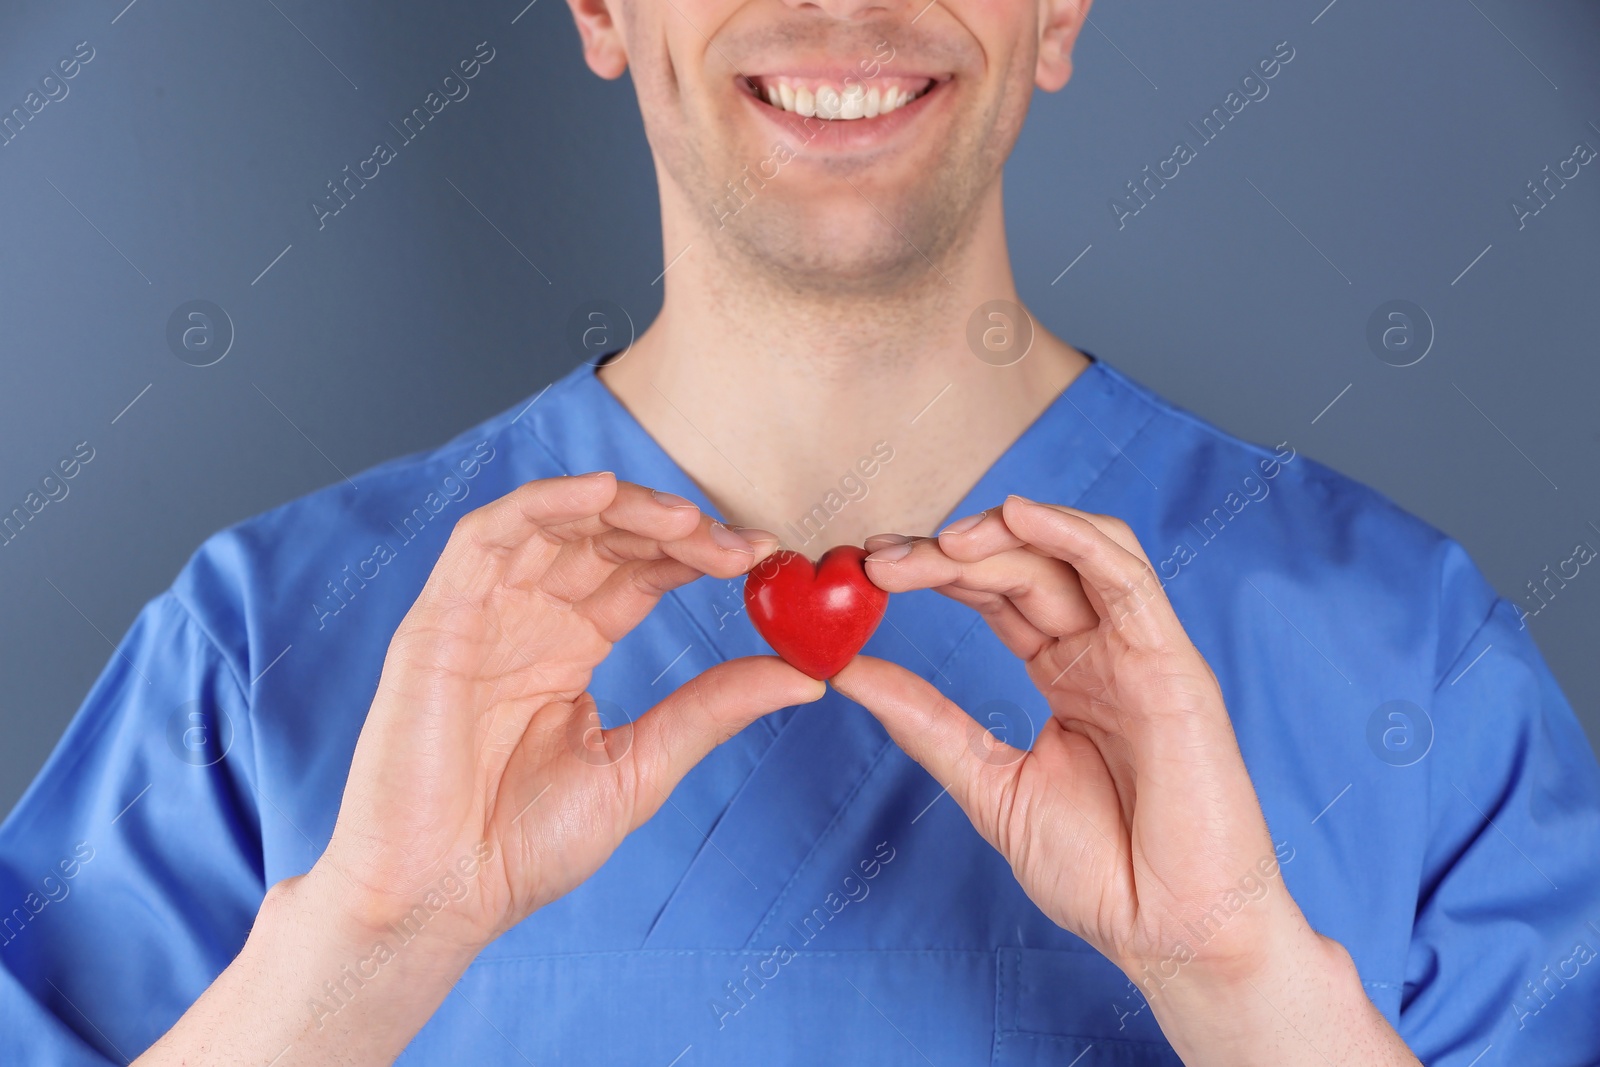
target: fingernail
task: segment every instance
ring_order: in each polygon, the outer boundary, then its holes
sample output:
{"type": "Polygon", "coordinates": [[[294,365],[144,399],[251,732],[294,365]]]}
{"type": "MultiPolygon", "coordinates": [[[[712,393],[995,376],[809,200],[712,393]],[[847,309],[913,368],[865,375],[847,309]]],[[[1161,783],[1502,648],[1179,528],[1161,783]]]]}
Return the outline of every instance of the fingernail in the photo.
{"type": "Polygon", "coordinates": [[[946,534],[961,534],[974,528],[982,522],[987,516],[988,512],[984,511],[955,521],[939,532],[941,537],[946,534]]]}
{"type": "Polygon", "coordinates": [[[1014,493],[1008,495],[1007,500],[1016,500],[1025,503],[1033,503],[1035,502],[1026,497],[1014,493]]]}
{"type": "Polygon", "coordinates": [[[733,530],[719,522],[712,522],[710,529],[710,534],[713,540],[722,548],[747,553],[753,553],[753,549],[750,543],[733,530]]]}
{"type": "Polygon", "coordinates": [[[616,477],[613,471],[594,471],[581,476],[583,477],[594,478],[599,478],[609,476],[616,477]]]}
{"type": "Polygon", "coordinates": [[[893,563],[903,559],[911,553],[914,547],[910,542],[892,545],[878,550],[866,557],[866,562],[880,562],[893,563]]]}
{"type": "Polygon", "coordinates": [[[780,540],[775,533],[764,529],[747,527],[731,524],[726,524],[727,528],[737,533],[745,540],[753,544],[757,542],[771,542],[776,543],[780,540]]]}
{"type": "Polygon", "coordinates": [[[908,544],[918,539],[912,536],[893,533],[883,533],[870,536],[863,542],[863,546],[876,542],[884,544],[908,544]]]}
{"type": "Polygon", "coordinates": [[[657,502],[666,507],[676,509],[697,507],[692,502],[681,496],[668,492],[657,490],[652,490],[652,496],[657,502]]]}

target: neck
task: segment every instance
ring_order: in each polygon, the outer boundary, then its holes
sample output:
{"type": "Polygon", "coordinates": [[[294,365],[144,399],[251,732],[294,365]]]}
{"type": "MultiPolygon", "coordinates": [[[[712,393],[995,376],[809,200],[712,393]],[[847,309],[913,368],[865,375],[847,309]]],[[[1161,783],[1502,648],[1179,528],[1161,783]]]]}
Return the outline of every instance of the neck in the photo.
{"type": "Polygon", "coordinates": [[[984,472],[1087,364],[1085,357],[1037,325],[1028,355],[1008,366],[995,366],[1016,354],[979,358],[969,344],[969,322],[980,305],[999,300],[1019,305],[1005,244],[998,187],[961,244],[933,264],[918,256],[903,276],[875,285],[793,285],[736,261],[713,229],[683,224],[694,213],[664,211],[667,259],[688,248],[666,273],[663,311],[623,359],[606,365],[600,377],[732,524],[768,528],[787,546],[810,555],[881,532],[932,533],[984,472]]]}

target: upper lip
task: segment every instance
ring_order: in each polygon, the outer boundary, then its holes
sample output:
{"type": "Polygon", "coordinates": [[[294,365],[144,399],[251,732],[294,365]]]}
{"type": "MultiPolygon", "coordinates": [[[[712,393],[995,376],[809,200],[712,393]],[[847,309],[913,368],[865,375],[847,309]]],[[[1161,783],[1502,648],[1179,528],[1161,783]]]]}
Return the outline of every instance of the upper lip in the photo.
{"type": "Polygon", "coordinates": [[[852,92],[870,91],[876,93],[876,87],[881,87],[887,93],[892,86],[914,99],[925,94],[935,87],[953,78],[953,74],[935,75],[911,73],[906,71],[882,72],[872,77],[866,77],[854,71],[839,75],[836,68],[812,67],[769,72],[756,75],[740,75],[734,80],[742,89],[760,101],[768,102],[768,87],[784,83],[820,93],[825,85],[836,93],[847,97],[852,92]]]}
{"type": "Polygon", "coordinates": [[[882,74],[868,78],[852,72],[847,74],[803,73],[791,71],[778,71],[759,75],[746,75],[744,79],[758,89],[764,89],[768,83],[782,79],[807,83],[827,84],[845,88],[858,84],[868,87],[875,82],[890,82],[908,87],[919,93],[923,92],[945,78],[931,75],[924,75],[896,72],[892,75],[882,74]]]}
{"type": "Polygon", "coordinates": [[[952,76],[952,72],[909,69],[904,63],[879,63],[876,73],[869,75],[857,65],[841,65],[808,63],[789,66],[777,66],[757,71],[744,71],[744,75],[754,80],[763,78],[788,77],[824,81],[843,82],[847,80],[868,82],[880,77],[919,78],[931,81],[942,81],[952,76]]]}

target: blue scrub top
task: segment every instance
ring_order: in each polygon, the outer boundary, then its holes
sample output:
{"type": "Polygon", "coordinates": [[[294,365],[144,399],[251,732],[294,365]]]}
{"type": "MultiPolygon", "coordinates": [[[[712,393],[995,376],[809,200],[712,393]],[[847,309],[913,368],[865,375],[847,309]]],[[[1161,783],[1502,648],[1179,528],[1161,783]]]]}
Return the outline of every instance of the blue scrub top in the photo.
{"type": "MultiPolygon", "coordinates": [[[[1371,999],[1426,1063],[1447,1067],[1586,1065],[1600,1059],[1600,772],[1589,743],[1511,603],[1498,597],[1459,545],[1378,494],[1283,446],[1265,449],[1223,433],[1096,359],[986,473],[950,517],[997,505],[1009,492],[1125,518],[1157,567],[1180,619],[1218,677],[1291,890],[1313,926],[1350,950],[1371,999]]],[[[38,778],[0,829],[0,1063],[99,1065],[135,1057],[173,1024],[241,948],[268,885],[307,870],[329,842],[352,754],[391,634],[414,600],[458,517],[532,479],[599,469],[709,505],[702,493],[584,364],[548,389],[432,451],[390,462],[216,534],[136,619],[38,778]]],[[[1112,964],[1043,916],[938,783],[899,750],[867,711],[831,691],[820,703],[769,715],[715,750],[589,881],[490,944],[400,1059],[402,1063],[817,1064],[1177,1064],[1142,996],[1112,964]]],[[[1021,666],[971,610],[927,590],[895,596],[867,651],[920,673],[971,713],[1025,745],[1048,711],[1021,666]]],[[[616,725],[720,660],[769,651],[743,615],[740,583],[704,578],[667,596],[596,672],[592,689],[616,725]]]]}

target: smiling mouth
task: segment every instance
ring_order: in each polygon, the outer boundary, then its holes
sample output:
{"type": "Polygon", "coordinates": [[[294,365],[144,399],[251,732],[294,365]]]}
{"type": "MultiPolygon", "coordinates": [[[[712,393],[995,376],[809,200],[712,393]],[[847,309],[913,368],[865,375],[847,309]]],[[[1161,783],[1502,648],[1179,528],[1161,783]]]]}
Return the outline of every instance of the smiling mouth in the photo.
{"type": "Polygon", "coordinates": [[[951,77],[877,77],[868,85],[853,79],[846,84],[826,79],[796,77],[785,75],[762,75],[737,78],[740,88],[761,102],[780,111],[832,121],[852,121],[875,118],[893,112],[943,85],[951,77]]]}

